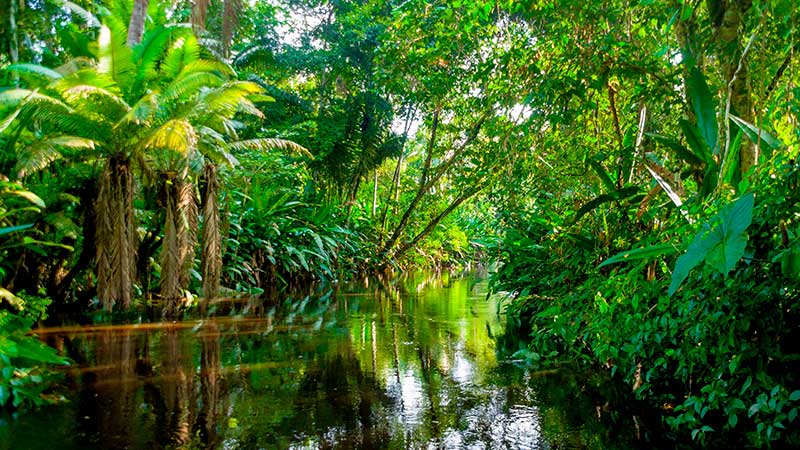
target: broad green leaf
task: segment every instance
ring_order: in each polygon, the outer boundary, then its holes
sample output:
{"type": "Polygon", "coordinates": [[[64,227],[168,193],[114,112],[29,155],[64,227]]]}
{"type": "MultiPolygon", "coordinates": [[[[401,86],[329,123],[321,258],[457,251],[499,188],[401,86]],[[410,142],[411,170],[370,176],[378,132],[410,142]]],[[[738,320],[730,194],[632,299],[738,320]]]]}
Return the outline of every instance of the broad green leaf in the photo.
{"type": "Polygon", "coordinates": [[[712,154],[718,154],[718,125],[716,117],[715,101],[703,75],[697,67],[693,67],[690,72],[687,82],[687,88],[698,123],[698,127],[701,135],[712,154]]]}
{"type": "Polygon", "coordinates": [[[33,337],[28,336],[24,336],[24,338],[16,341],[18,354],[17,357],[24,358],[43,363],[64,364],[68,364],[68,360],[65,358],[58,355],[54,349],[44,344],[33,337]]]}
{"type": "Polygon", "coordinates": [[[679,123],[689,146],[694,154],[698,156],[702,159],[709,165],[713,165],[714,161],[710,149],[701,136],[697,127],[684,119],[680,119],[679,123]]]}
{"type": "Polygon", "coordinates": [[[722,208],[709,222],[703,224],[702,228],[694,237],[685,254],[681,255],[676,262],[669,289],[669,296],[673,295],[687,277],[690,271],[703,262],[707,262],[712,268],[721,273],[727,275],[734,267],[744,254],[748,238],[745,232],[752,220],[752,213],[754,202],[754,195],[749,193],[722,208]]]}
{"type": "Polygon", "coordinates": [[[649,137],[670,149],[674,151],[679,158],[689,164],[695,166],[702,166],[705,162],[703,158],[695,154],[687,148],[678,142],[667,137],[652,133],[644,133],[649,137]]]}
{"type": "Polygon", "coordinates": [[[598,267],[599,268],[612,264],[622,262],[646,259],[651,259],[656,257],[675,253],[676,251],[675,247],[671,244],[662,244],[634,249],[620,253],[602,262],[598,267]]]}
{"type": "Polygon", "coordinates": [[[612,180],[608,173],[605,169],[599,162],[589,158],[587,162],[595,171],[598,175],[606,189],[609,193],[616,190],[616,186],[612,180]]]}
{"type": "Polygon", "coordinates": [[[742,119],[734,115],[730,115],[731,121],[740,128],[749,139],[754,143],[758,145],[763,146],[771,150],[779,149],[783,147],[783,144],[769,133],[742,119]]]}
{"type": "Polygon", "coordinates": [[[740,131],[735,133],[735,135],[731,142],[724,162],[723,175],[723,180],[720,181],[727,185],[736,186],[740,180],[741,173],[740,168],[740,151],[743,133],[740,131]]]}
{"type": "Polygon", "coordinates": [[[707,255],[713,247],[719,244],[718,235],[712,233],[708,224],[704,224],[700,232],[696,235],[684,254],[679,257],[674,268],[668,293],[671,297],[677,290],[686,278],[692,269],[704,261],[707,255]]]}

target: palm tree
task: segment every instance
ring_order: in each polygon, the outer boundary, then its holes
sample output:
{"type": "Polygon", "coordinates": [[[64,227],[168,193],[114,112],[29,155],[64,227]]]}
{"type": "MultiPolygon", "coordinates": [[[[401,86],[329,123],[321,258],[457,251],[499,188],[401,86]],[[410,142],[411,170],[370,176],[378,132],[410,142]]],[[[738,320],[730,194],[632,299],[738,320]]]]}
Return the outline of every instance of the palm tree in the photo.
{"type": "Polygon", "coordinates": [[[188,287],[188,273],[193,264],[196,238],[197,206],[193,181],[202,166],[206,181],[203,202],[203,258],[204,292],[211,297],[217,292],[221,264],[216,169],[220,162],[235,163],[231,153],[243,149],[287,148],[306,152],[303,148],[290,142],[276,139],[239,140],[235,130],[241,127],[232,118],[240,113],[262,116],[252,100],[269,100],[256,83],[234,80],[235,72],[223,63],[201,57],[201,49],[190,28],[179,26],[159,27],[148,32],[140,44],[132,48],[126,46],[124,24],[111,20],[100,29],[96,61],[74,61],[56,70],[28,64],[10,66],[10,70],[39,79],[38,89],[12,89],[0,93],[0,105],[9,105],[11,113],[0,125],[0,131],[13,123],[24,133],[17,133],[15,143],[19,153],[18,174],[23,177],[68,154],[67,149],[84,151],[78,156],[103,167],[98,176],[98,197],[96,203],[96,252],[98,297],[108,310],[117,302],[126,308],[130,306],[135,273],[136,231],[134,220],[135,167],[145,180],[154,181],[158,186],[165,215],[162,245],[160,287],[166,316],[177,312],[181,292],[188,287]],[[39,136],[31,142],[26,136],[39,136]]]}

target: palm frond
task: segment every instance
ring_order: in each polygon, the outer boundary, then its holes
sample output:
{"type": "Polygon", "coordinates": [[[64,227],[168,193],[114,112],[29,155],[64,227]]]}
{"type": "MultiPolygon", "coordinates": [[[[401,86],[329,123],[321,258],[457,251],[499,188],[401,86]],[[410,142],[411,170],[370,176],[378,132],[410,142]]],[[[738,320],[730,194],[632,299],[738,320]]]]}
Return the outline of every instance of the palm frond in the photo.
{"type": "Polygon", "coordinates": [[[33,143],[20,152],[14,170],[18,178],[23,178],[33,173],[43,170],[53,162],[61,159],[65,156],[62,148],[77,149],[95,149],[96,143],[92,140],[74,136],[62,135],[54,137],[40,140],[33,143]]]}
{"type": "Polygon", "coordinates": [[[59,92],[78,86],[88,85],[106,90],[115,94],[121,94],[119,86],[113,78],[107,74],[101,74],[92,66],[74,71],[51,83],[49,87],[59,92]]]}
{"type": "Polygon", "coordinates": [[[209,127],[198,127],[200,139],[200,144],[199,149],[203,156],[211,161],[215,164],[220,164],[225,163],[232,167],[239,164],[238,160],[229,152],[226,150],[227,144],[225,136],[209,127]]]}
{"type": "Polygon", "coordinates": [[[190,28],[183,24],[161,26],[146,33],[142,42],[134,48],[133,57],[139,67],[137,73],[136,82],[138,88],[141,88],[149,82],[157,79],[159,75],[157,68],[159,63],[165,55],[167,49],[169,44],[179,38],[188,36],[191,32],[190,28]]]}
{"type": "Polygon", "coordinates": [[[96,114],[101,114],[100,120],[111,118],[112,120],[117,117],[123,116],[129,112],[131,108],[122,98],[105,89],[89,85],[74,86],[64,91],[62,95],[78,111],[87,115],[96,114]]]}
{"type": "Polygon", "coordinates": [[[160,70],[165,79],[174,79],[191,63],[200,59],[200,47],[193,35],[178,38],[172,45],[162,63],[160,70]]]}
{"type": "Polygon", "coordinates": [[[147,124],[159,108],[160,98],[158,94],[154,92],[141,97],[128,111],[114,126],[114,128],[119,128],[128,124],[143,125],[147,124]]]}
{"type": "Polygon", "coordinates": [[[95,67],[96,63],[94,60],[86,57],[76,57],[57,67],[54,70],[59,73],[63,76],[67,76],[79,71],[95,67]]]}
{"type": "Polygon", "coordinates": [[[18,107],[31,102],[37,102],[48,103],[59,106],[64,108],[65,111],[70,111],[69,107],[58,99],[41,93],[36,90],[17,88],[0,91],[0,106],[11,107],[18,107]]]}
{"type": "Polygon", "coordinates": [[[227,83],[220,87],[212,90],[205,94],[198,102],[198,107],[196,111],[196,116],[203,116],[201,115],[214,116],[232,117],[239,111],[254,115],[258,117],[263,117],[263,115],[247,97],[263,93],[263,89],[256,83],[245,81],[236,81],[227,83]]]}
{"type": "Polygon", "coordinates": [[[13,112],[0,122],[0,133],[6,130],[14,121],[17,117],[21,111],[21,107],[17,107],[13,112]]]}
{"type": "Polygon", "coordinates": [[[189,121],[182,119],[173,119],[168,121],[153,131],[145,140],[144,149],[167,150],[174,152],[184,157],[188,156],[191,152],[197,149],[198,136],[193,126],[189,121]]]}
{"type": "Polygon", "coordinates": [[[92,28],[97,28],[101,26],[100,22],[95,15],[90,12],[79,5],[73,2],[66,0],[55,0],[54,2],[63,8],[67,9],[73,14],[78,16],[82,18],[87,25],[92,28]]]}
{"type": "Polygon", "coordinates": [[[54,70],[37,64],[25,63],[11,64],[4,69],[7,71],[12,72],[22,76],[27,75],[32,75],[37,79],[50,81],[59,79],[63,75],[54,70]]]}
{"type": "Polygon", "coordinates": [[[169,85],[164,91],[164,99],[170,101],[180,99],[188,99],[196,94],[204,87],[208,87],[219,86],[223,84],[224,80],[214,73],[206,72],[195,72],[178,78],[169,85]]]}
{"type": "Polygon", "coordinates": [[[244,150],[251,150],[264,151],[274,149],[288,151],[313,159],[313,155],[304,147],[294,142],[287,140],[275,138],[262,138],[258,139],[243,140],[231,143],[228,144],[228,148],[233,151],[244,150]]]}
{"type": "Polygon", "coordinates": [[[126,42],[126,34],[120,34],[121,30],[113,30],[104,24],[101,28],[98,40],[98,58],[97,69],[98,73],[108,75],[121,86],[131,86],[130,81],[136,71],[132,56],[132,51],[126,42]]]}

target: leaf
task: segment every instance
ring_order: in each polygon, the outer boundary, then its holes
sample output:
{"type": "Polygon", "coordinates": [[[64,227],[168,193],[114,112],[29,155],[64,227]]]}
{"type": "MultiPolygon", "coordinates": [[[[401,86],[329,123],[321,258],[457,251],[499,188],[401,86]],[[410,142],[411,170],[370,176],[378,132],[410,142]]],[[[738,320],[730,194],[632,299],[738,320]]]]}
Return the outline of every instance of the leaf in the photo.
{"type": "Polygon", "coordinates": [[[710,233],[708,225],[704,224],[703,229],[696,235],[684,254],[680,256],[676,262],[668,292],[669,296],[672,296],[686,278],[691,270],[705,260],[706,256],[713,247],[719,243],[713,239],[718,237],[710,233]]]}
{"type": "Polygon", "coordinates": [[[796,401],[800,400],[800,390],[796,390],[791,393],[789,398],[791,402],[792,401],[796,401]]]}
{"type": "Polygon", "coordinates": [[[731,121],[741,129],[744,133],[754,144],[767,147],[772,150],[776,150],[783,147],[783,143],[781,142],[769,133],[742,119],[734,115],[730,115],[731,121]]]}
{"type": "Polygon", "coordinates": [[[577,222],[581,217],[594,209],[604,203],[620,200],[631,197],[640,193],[639,188],[635,186],[631,186],[611,192],[607,194],[602,194],[593,199],[585,204],[576,212],[576,216],[573,222],[577,222]]]}
{"type": "Polygon", "coordinates": [[[22,190],[12,190],[10,191],[5,191],[5,193],[14,195],[25,198],[32,203],[41,208],[46,208],[46,205],[42,199],[35,194],[31,192],[22,190]]]}
{"type": "Polygon", "coordinates": [[[672,296],[686,278],[691,270],[704,261],[720,273],[727,275],[734,267],[744,254],[748,236],[744,233],[751,223],[754,200],[754,195],[749,193],[722,208],[710,221],[704,224],[701,229],[694,237],[685,254],[681,255],[676,262],[668,294],[672,296]]]}
{"type": "Polygon", "coordinates": [[[59,79],[63,76],[54,70],[40,65],[27,63],[21,63],[17,64],[13,64],[6,67],[5,70],[21,74],[30,74],[50,81],[59,79]]]}
{"type": "Polygon", "coordinates": [[[679,123],[688,144],[694,154],[698,156],[709,165],[715,164],[709,147],[703,140],[697,126],[682,118],[679,123]]]}
{"type": "Polygon", "coordinates": [[[11,292],[4,288],[0,287],[0,299],[6,300],[10,304],[19,310],[20,310],[24,307],[25,301],[19,297],[18,297],[11,292]]]}
{"type": "Polygon", "coordinates": [[[101,25],[98,39],[99,49],[98,47],[97,69],[98,73],[108,75],[121,86],[129,86],[128,82],[131,78],[136,69],[133,61],[131,48],[127,45],[124,30],[117,29],[111,30],[107,25],[101,25]]]}
{"type": "Polygon", "coordinates": [[[675,247],[671,244],[663,244],[634,249],[620,253],[604,261],[596,267],[600,268],[612,264],[622,262],[646,259],[650,259],[667,254],[672,254],[676,252],[675,247]]]}
{"type": "Polygon", "coordinates": [[[695,166],[702,166],[705,162],[702,157],[695,154],[690,150],[676,141],[660,135],[652,133],[644,133],[649,137],[667,147],[668,148],[672,149],[679,158],[689,164],[695,166]]]}
{"type": "Polygon", "coordinates": [[[22,358],[26,358],[37,362],[59,364],[68,364],[68,360],[65,358],[58,355],[54,349],[44,344],[33,337],[28,336],[24,336],[24,338],[16,341],[17,345],[18,357],[22,358]]]}
{"type": "Polygon", "coordinates": [[[34,224],[30,223],[32,224],[27,224],[8,227],[4,227],[0,228],[0,236],[31,228],[34,224]]]}
{"type": "Polygon", "coordinates": [[[682,200],[672,187],[659,174],[648,165],[645,165],[646,168],[651,175],[661,187],[665,192],[676,207],[681,208],[683,204],[682,200]]]}
{"type": "Polygon", "coordinates": [[[698,123],[698,127],[701,135],[712,154],[717,154],[719,149],[718,144],[718,125],[716,117],[715,101],[703,75],[697,67],[692,67],[687,81],[687,88],[698,123]]]}
{"type": "Polygon", "coordinates": [[[599,162],[592,159],[588,159],[587,163],[593,168],[598,175],[601,180],[607,191],[612,192],[616,190],[616,186],[607,172],[603,166],[599,162]]]}

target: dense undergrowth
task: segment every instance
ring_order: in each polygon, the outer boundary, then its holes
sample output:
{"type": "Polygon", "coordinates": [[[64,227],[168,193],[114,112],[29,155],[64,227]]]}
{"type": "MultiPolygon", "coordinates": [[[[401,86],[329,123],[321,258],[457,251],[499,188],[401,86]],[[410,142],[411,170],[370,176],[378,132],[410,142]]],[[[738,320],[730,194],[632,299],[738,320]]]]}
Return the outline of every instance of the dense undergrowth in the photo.
{"type": "Polygon", "coordinates": [[[514,293],[506,308],[512,333],[530,337],[530,344],[516,354],[540,366],[576,360],[593,367],[603,367],[629,385],[636,397],[661,410],[666,424],[675,432],[676,438],[720,448],[740,447],[745,439],[754,447],[800,444],[796,423],[800,405],[800,348],[796,345],[800,336],[800,280],[797,275],[800,168],[794,161],[780,155],[754,173],[754,182],[742,198],[720,198],[689,209],[689,222],[676,210],[655,228],[644,230],[633,225],[615,229],[616,236],[636,236],[636,242],[619,242],[622,251],[625,246],[651,249],[649,256],[623,250],[616,264],[601,264],[614,254],[605,246],[580,245],[581,236],[557,231],[559,224],[531,216],[507,235],[503,248],[506,262],[495,275],[494,288],[514,293]],[[718,233],[723,236],[722,248],[701,250],[697,264],[671,296],[670,291],[683,256],[697,251],[697,242],[718,233]],[[755,197],[752,210],[730,208],[755,197]],[[730,258],[731,271],[719,270],[720,258],[730,258]],[[670,256],[654,256],[673,246],[670,256]],[[733,247],[746,245],[738,255],[733,247]]]}

